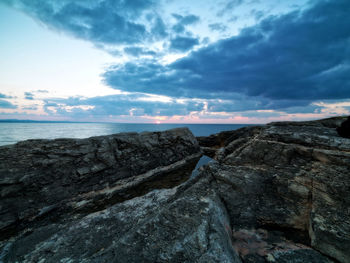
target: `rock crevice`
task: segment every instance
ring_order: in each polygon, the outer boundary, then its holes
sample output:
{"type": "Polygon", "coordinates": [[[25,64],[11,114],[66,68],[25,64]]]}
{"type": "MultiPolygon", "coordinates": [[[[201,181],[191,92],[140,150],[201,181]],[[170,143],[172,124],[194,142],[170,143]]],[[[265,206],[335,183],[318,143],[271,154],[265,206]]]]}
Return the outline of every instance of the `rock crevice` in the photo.
{"type": "Polygon", "coordinates": [[[69,213],[81,213],[83,209],[90,211],[100,210],[115,202],[122,201],[144,194],[153,189],[167,188],[177,185],[188,178],[201,155],[201,151],[195,138],[189,130],[184,128],[172,130],[160,133],[130,133],[96,137],[84,139],[31,140],[18,143],[14,145],[0,147],[0,181],[1,187],[0,214],[2,218],[0,225],[0,237],[4,238],[22,229],[29,227],[39,221],[50,213],[54,216],[65,217],[69,213]],[[173,154],[176,150],[177,154],[173,154]]]}

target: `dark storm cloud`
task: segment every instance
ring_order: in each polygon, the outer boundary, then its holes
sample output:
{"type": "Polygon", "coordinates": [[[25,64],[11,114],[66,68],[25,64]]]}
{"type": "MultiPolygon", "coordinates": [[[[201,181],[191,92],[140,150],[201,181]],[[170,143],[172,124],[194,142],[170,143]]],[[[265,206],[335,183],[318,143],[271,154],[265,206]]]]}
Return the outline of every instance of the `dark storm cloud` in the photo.
{"type": "Polygon", "coordinates": [[[10,109],[14,109],[18,107],[17,106],[5,100],[0,99],[0,108],[10,109]]]}
{"type": "Polygon", "coordinates": [[[268,17],[256,26],[244,29],[238,36],[219,41],[209,46],[192,53],[188,56],[169,65],[164,66],[152,61],[140,61],[136,63],[128,63],[122,66],[110,68],[104,75],[106,84],[119,89],[167,95],[180,97],[217,98],[227,99],[239,94],[264,101],[268,100],[271,105],[279,105],[286,107],[302,104],[306,105],[315,100],[330,99],[343,99],[350,98],[350,15],[350,2],[346,0],[336,1],[318,1],[309,9],[303,12],[295,11],[285,15],[268,17]]]}
{"type": "Polygon", "coordinates": [[[170,49],[174,51],[178,51],[185,52],[192,49],[194,46],[199,44],[199,40],[197,38],[189,37],[183,37],[179,36],[170,40],[170,49]]]}
{"type": "Polygon", "coordinates": [[[25,99],[30,100],[34,100],[34,94],[30,92],[25,92],[24,95],[25,95],[25,99]]]}
{"type": "Polygon", "coordinates": [[[29,1],[23,0],[3,0],[8,4],[22,10],[47,25],[57,30],[68,32],[76,37],[91,41],[95,43],[110,44],[125,44],[138,43],[148,39],[162,37],[166,34],[164,25],[161,19],[156,15],[152,15],[148,16],[151,30],[147,30],[145,25],[137,21],[145,12],[150,10],[155,7],[157,1],[149,0],[134,0],[130,1],[118,0],[85,1],[81,0],[67,0],[63,1],[45,0],[33,0],[29,1]]]}
{"type": "MultiPolygon", "coordinates": [[[[104,74],[104,80],[106,84],[119,89],[129,90],[135,92],[141,92],[159,94],[163,94],[180,97],[191,97],[200,96],[200,94],[186,94],[192,90],[186,88],[182,88],[181,84],[190,81],[190,75],[180,70],[175,70],[168,66],[163,66],[152,60],[142,60],[138,63],[134,63],[130,62],[120,66],[111,66],[104,74]],[[188,79],[183,79],[184,76],[188,79]]],[[[196,79],[196,76],[192,77],[196,79]]]]}
{"type": "Polygon", "coordinates": [[[174,32],[179,33],[184,33],[186,29],[186,26],[193,24],[194,24],[200,21],[200,19],[198,16],[192,15],[188,15],[184,16],[177,14],[172,14],[172,15],[177,21],[177,22],[172,28],[174,32]]]}

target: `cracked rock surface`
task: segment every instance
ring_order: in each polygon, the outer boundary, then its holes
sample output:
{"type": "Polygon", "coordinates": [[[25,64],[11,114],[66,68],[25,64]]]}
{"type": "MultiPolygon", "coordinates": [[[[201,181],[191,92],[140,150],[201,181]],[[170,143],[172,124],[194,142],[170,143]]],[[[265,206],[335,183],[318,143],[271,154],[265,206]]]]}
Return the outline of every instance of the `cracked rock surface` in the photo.
{"type": "Polygon", "coordinates": [[[8,216],[1,220],[2,228],[9,231],[1,233],[0,252],[0,262],[221,262],[246,263],[250,262],[311,263],[350,262],[350,140],[339,136],[336,129],[347,118],[332,118],[318,121],[275,123],[257,127],[249,127],[197,139],[204,152],[216,160],[201,168],[197,175],[188,179],[191,172],[201,154],[198,142],[188,130],[180,129],[158,133],[104,136],[82,140],[85,146],[78,149],[94,149],[83,154],[61,154],[56,163],[48,165],[53,149],[60,149],[61,153],[75,149],[76,140],[67,140],[41,141],[30,141],[0,148],[1,168],[1,192],[5,194],[0,202],[1,214],[8,216]],[[19,212],[13,223],[5,201],[11,198],[13,202],[30,199],[35,201],[16,205],[19,212]],[[90,178],[83,182],[72,180],[66,186],[63,182],[66,175],[90,178]],[[27,178],[26,192],[22,189],[10,190],[21,182],[18,178],[27,178]],[[29,159],[35,160],[38,152],[41,159],[30,162],[31,166],[25,166],[29,159]],[[65,193],[53,191],[58,184],[65,193]],[[100,158],[99,151],[100,147],[106,149],[100,158]],[[112,158],[111,166],[106,165],[108,158],[112,158]],[[23,209],[28,217],[20,218],[23,209]],[[108,168],[101,169],[101,160],[108,168]],[[11,228],[11,222],[16,225],[23,227],[11,228]],[[56,174],[60,167],[65,172],[56,174]],[[9,154],[17,158],[12,161],[9,154]]]}
{"type": "Polygon", "coordinates": [[[120,202],[146,193],[153,189],[168,188],[176,185],[188,178],[197,161],[202,154],[195,138],[187,128],[181,128],[163,132],[127,133],[81,139],[30,140],[7,146],[0,146],[0,235],[1,239],[11,236],[24,229],[42,225],[48,222],[66,220],[77,214],[84,214],[100,210],[114,203],[120,202]]]}
{"type": "MultiPolygon", "coordinates": [[[[269,231],[274,234],[282,234],[284,239],[291,241],[299,246],[303,245],[313,249],[312,253],[320,253],[338,261],[346,263],[350,262],[350,140],[339,136],[336,129],[345,118],[336,118],[309,122],[299,122],[273,123],[265,126],[246,128],[251,130],[242,136],[236,136],[243,131],[232,131],[229,138],[225,138],[223,147],[211,146],[218,148],[215,152],[215,157],[219,163],[209,165],[206,170],[216,178],[218,187],[216,191],[222,199],[226,206],[234,233],[246,229],[253,230],[269,231]]],[[[248,245],[246,249],[238,250],[244,262],[263,262],[322,262],[322,259],[312,260],[307,257],[302,261],[293,261],[292,258],[303,257],[306,250],[295,252],[289,252],[297,249],[280,248],[273,242],[269,242],[259,250],[252,248],[244,238],[238,247],[248,245]],[[249,257],[254,257],[256,261],[250,261],[249,257]]]]}
{"type": "Polygon", "coordinates": [[[215,191],[207,187],[210,182],[208,177],[203,178],[197,177],[192,181],[177,188],[166,190],[155,190],[143,196],[132,199],[86,216],[78,220],[65,224],[50,225],[18,238],[12,245],[6,259],[12,262],[133,262],[240,262],[231,244],[229,221],[227,213],[215,191]]]}

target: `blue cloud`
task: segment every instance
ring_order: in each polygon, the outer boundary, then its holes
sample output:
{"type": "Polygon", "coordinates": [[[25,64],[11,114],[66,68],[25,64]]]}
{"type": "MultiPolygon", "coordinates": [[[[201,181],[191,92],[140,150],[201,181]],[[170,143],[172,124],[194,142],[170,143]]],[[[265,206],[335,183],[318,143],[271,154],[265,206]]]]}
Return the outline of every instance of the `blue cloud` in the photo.
{"type": "Polygon", "coordinates": [[[157,5],[157,1],[149,0],[135,0],[131,1],[117,0],[83,1],[68,0],[64,1],[46,0],[34,0],[30,1],[22,0],[4,0],[8,5],[16,7],[20,9],[52,28],[61,31],[68,32],[76,37],[91,41],[97,44],[124,44],[139,43],[146,40],[164,36],[166,34],[161,18],[155,15],[147,17],[153,17],[147,21],[151,29],[147,29],[146,25],[139,22],[139,18],[149,12],[153,13],[152,9],[157,5]]]}
{"type": "Polygon", "coordinates": [[[261,20],[265,15],[265,13],[264,12],[260,10],[252,9],[250,13],[251,13],[251,14],[255,19],[257,21],[261,20]]]}
{"type": "Polygon", "coordinates": [[[214,31],[223,32],[227,30],[227,26],[223,25],[225,24],[219,23],[212,23],[214,24],[210,24],[208,25],[211,30],[214,31]]]}
{"type": "Polygon", "coordinates": [[[128,54],[133,56],[138,57],[142,55],[146,55],[155,56],[156,54],[157,53],[151,50],[146,49],[139,47],[126,47],[125,49],[124,47],[124,52],[128,54]]]}
{"type": "Polygon", "coordinates": [[[21,109],[26,110],[36,110],[39,108],[36,106],[27,106],[29,107],[24,107],[21,109]]]}
{"type": "Polygon", "coordinates": [[[201,20],[200,19],[198,16],[192,15],[188,15],[184,16],[177,14],[172,14],[172,15],[177,21],[177,23],[172,27],[173,31],[179,34],[181,33],[185,33],[186,29],[186,26],[197,23],[201,20]]]}
{"type": "Polygon", "coordinates": [[[179,24],[180,23],[184,25],[188,25],[196,23],[200,21],[200,18],[198,16],[194,15],[189,15],[183,16],[179,14],[172,14],[174,18],[176,18],[179,24]]]}
{"type": "Polygon", "coordinates": [[[8,95],[0,93],[0,99],[7,98],[7,99],[12,98],[14,98],[12,96],[8,96],[8,95]]]}
{"type": "Polygon", "coordinates": [[[215,99],[224,99],[235,98],[235,94],[258,99],[263,102],[268,100],[272,108],[279,104],[285,107],[302,104],[307,105],[316,100],[350,98],[350,50],[348,45],[350,37],[350,2],[346,0],[320,1],[305,11],[296,11],[280,16],[271,16],[262,20],[258,25],[242,30],[239,35],[219,41],[209,46],[192,53],[188,56],[169,65],[162,65],[155,62],[146,60],[135,63],[128,63],[123,66],[111,67],[104,75],[106,84],[122,90],[152,93],[180,97],[215,99]]]}
{"type": "Polygon", "coordinates": [[[197,38],[189,37],[184,37],[178,36],[178,37],[171,39],[170,45],[170,49],[175,51],[179,51],[184,52],[189,50],[193,48],[194,46],[199,44],[199,40],[197,38]]]}
{"type": "Polygon", "coordinates": [[[261,97],[251,97],[237,94],[228,100],[208,100],[208,111],[215,112],[237,112],[257,110],[276,110],[287,111],[291,107],[300,109],[305,107],[309,109],[309,101],[303,100],[297,100],[299,101],[285,99],[283,100],[272,100],[261,97]]]}
{"type": "Polygon", "coordinates": [[[25,92],[24,95],[25,95],[25,99],[30,100],[34,100],[34,94],[30,92],[25,92]]]}
{"type": "Polygon", "coordinates": [[[10,109],[14,109],[18,107],[17,106],[5,100],[0,99],[0,108],[10,109]]]}
{"type": "Polygon", "coordinates": [[[85,99],[77,97],[66,99],[56,99],[46,100],[44,108],[47,113],[52,113],[48,107],[55,107],[55,108],[59,114],[68,115],[73,115],[77,113],[81,114],[98,116],[119,115],[126,115],[141,116],[145,115],[152,116],[160,116],[187,115],[192,111],[201,111],[204,107],[204,102],[188,101],[181,103],[171,100],[170,102],[166,102],[146,100],[151,98],[146,95],[138,94],[131,94],[129,95],[113,95],[96,97],[85,99]],[[93,106],[93,109],[83,110],[78,108],[68,111],[64,108],[67,106],[80,106],[85,105],[93,106]]]}
{"type": "Polygon", "coordinates": [[[247,111],[239,114],[244,117],[255,118],[262,118],[279,117],[287,114],[284,113],[278,112],[273,112],[267,111],[267,112],[247,111]]]}
{"type": "Polygon", "coordinates": [[[233,10],[237,7],[241,5],[244,1],[242,0],[229,0],[225,2],[224,3],[221,9],[217,12],[217,16],[221,17],[222,16],[228,13],[232,13],[233,10]]]}
{"type": "Polygon", "coordinates": [[[151,20],[152,22],[152,28],[150,32],[153,35],[151,36],[155,36],[156,41],[159,38],[164,38],[168,35],[167,28],[162,19],[157,15],[153,15],[151,20]]]}

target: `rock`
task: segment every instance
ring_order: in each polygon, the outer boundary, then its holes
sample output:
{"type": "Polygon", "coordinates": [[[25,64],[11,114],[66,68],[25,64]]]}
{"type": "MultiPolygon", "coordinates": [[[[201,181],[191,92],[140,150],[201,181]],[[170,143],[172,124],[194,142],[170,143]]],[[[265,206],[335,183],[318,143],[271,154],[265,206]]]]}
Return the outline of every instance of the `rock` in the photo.
{"type": "Polygon", "coordinates": [[[336,128],[340,126],[342,122],[346,120],[346,117],[341,116],[339,117],[333,117],[324,119],[309,121],[291,121],[277,122],[273,122],[266,125],[281,126],[307,126],[323,127],[332,128],[336,128]]]}
{"type": "Polygon", "coordinates": [[[261,127],[255,126],[253,127],[244,127],[236,130],[230,131],[224,131],[217,134],[211,135],[207,137],[202,136],[197,138],[198,141],[203,150],[204,154],[210,157],[214,157],[216,153],[216,150],[226,145],[230,142],[239,138],[242,139],[246,138],[259,131],[261,127]]]}
{"type": "Polygon", "coordinates": [[[7,244],[7,251],[4,262],[99,262],[226,262],[241,262],[232,246],[230,222],[225,208],[214,190],[208,187],[212,178],[208,176],[202,177],[198,176],[192,180],[176,188],[167,190],[155,190],[145,195],[112,206],[68,223],[53,224],[38,228],[37,230],[17,238],[15,242],[7,244]]]}
{"type": "Polygon", "coordinates": [[[233,236],[235,240],[233,245],[236,250],[244,261],[245,262],[264,262],[262,263],[270,262],[301,263],[305,262],[312,263],[328,263],[333,262],[316,251],[304,245],[291,242],[283,236],[283,232],[275,231],[269,231],[262,229],[255,230],[253,229],[242,229],[233,233],[233,236]]]}
{"type": "Polygon", "coordinates": [[[339,135],[340,136],[346,138],[350,138],[350,116],[343,122],[342,123],[340,127],[337,127],[337,131],[339,135]]]}
{"type": "Polygon", "coordinates": [[[329,263],[333,262],[315,251],[311,249],[295,249],[297,250],[281,251],[277,251],[268,255],[267,258],[267,262],[290,263],[302,263],[306,262],[311,263],[329,263]]]}
{"type": "Polygon", "coordinates": [[[2,239],[12,235],[26,228],[39,224],[69,218],[68,213],[77,213],[82,214],[100,210],[112,204],[126,200],[146,193],[153,189],[168,188],[178,184],[190,176],[192,170],[201,154],[197,141],[188,129],[183,128],[163,132],[143,133],[128,133],[82,139],[30,140],[13,145],[0,147],[0,212],[1,216],[0,231],[2,239]]]}
{"type": "MultiPolygon", "coordinates": [[[[345,118],[332,118],[324,120],[308,122],[273,123],[257,127],[251,127],[198,139],[202,148],[207,149],[216,160],[199,169],[198,174],[188,179],[189,174],[200,154],[198,143],[188,130],[180,130],[158,133],[127,135],[127,139],[120,141],[124,135],[113,135],[117,142],[102,157],[98,154],[101,143],[110,137],[99,137],[87,140],[78,151],[71,151],[69,155],[59,153],[61,141],[45,141],[44,145],[20,143],[14,149],[5,147],[7,153],[0,151],[2,172],[0,179],[5,200],[21,200],[23,194],[28,200],[25,206],[21,206],[25,215],[21,229],[16,229],[0,241],[0,261],[7,262],[231,262],[235,263],[262,262],[294,263],[305,262],[317,263],[350,262],[350,140],[340,137],[336,130],[345,118]],[[123,165],[130,165],[128,170],[102,167],[100,160],[109,160],[112,167],[118,166],[109,158],[110,152],[118,155],[123,165]],[[50,164],[50,158],[42,157],[36,163],[33,152],[39,151],[41,156],[51,156],[55,160],[63,159],[63,165],[50,164]],[[80,180],[68,180],[66,185],[63,175],[68,175],[73,169],[80,180]],[[68,193],[60,194],[49,186],[72,190],[68,193]],[[33,189],[52,201],[43,200],[39,202],[33,189]],[[17,167],[7,156],[9,152],[16,156],[17,167]],[[33,161],[26,171],[24,159],[33,161]],[[47,184],[41,185],[39,181],[52,177],[47,184]],[[98,181],[112,179],[114,183],[104,184],[98,181]],[[51,192],[60,197],[61,202],[50,196],[51,192]],[[97,176],[96,182],[82,179],[97,176]],[[23,144],[30,145],[33,149],[17,147],[23,144]],[[58,167],[67,172],[56,176],[54,172],[61,172],[58,167]],[[35,207],[36,214],[30,214],[30,207],[35,207]],[[120,147],[126,141],[135,142],[124,146],[120,147]],[[56,147],[43,147],[56,142],[56,147]],[[86,166],[78,166],[79,162],[85,162],[86,166]],[[41,180],[35,180],[35,173],[41,180]],[[130,175],[128,171],[137,171],[130,175]]],[[[4,216],[1,222],[5,227],[15,220],[9,207],[0,211],[4,216]]],[[[73,142],[69,140],[70,149],[74,149],[73,142]]]]}
{"type": "MultiPolygon", "coordinates": [[[[350,176],[350,140],[338,136],[334,125],[329,119],[326,126],[324,122],[286,123],[273,123],[256,129],[252,128],[251,135],[226,141],[224,146],[216,151],[217,164],[211,164],[206,168],[208,173],[214,176],[219,183],[217,191],[226,205],[233,230],[238,231],[248,228],[282,231],[288,240],[313,248],[341,262],[350,262],[350,176]]],[[[332,120],[338,123],[338,118],[332,120]]]]}

